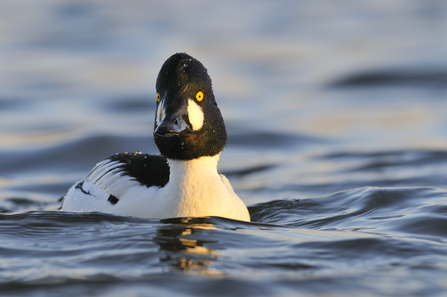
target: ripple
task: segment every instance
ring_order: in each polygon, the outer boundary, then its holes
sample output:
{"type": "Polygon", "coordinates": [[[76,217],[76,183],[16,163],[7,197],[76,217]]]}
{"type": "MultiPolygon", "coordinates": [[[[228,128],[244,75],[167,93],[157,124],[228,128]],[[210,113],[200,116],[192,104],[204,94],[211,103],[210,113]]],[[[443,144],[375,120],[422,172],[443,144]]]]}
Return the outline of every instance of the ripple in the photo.
{"type": "Polygon", "coordinates": [[[368,188],[355,189],[338,193],[327,197],[291,200],[278,200],[260,204],[250,207],[250,212],[253,220],[290,226],[312,228],[323,230],[349,230],[378,233],[396,236],[407,236],[411,238],[422,238],[419,236],[436,241],[445,240],[445,227],[447,223],[447,217],[441,216],[447,205],[447,192],[441,189],[433,188],[419,188],[415,187],[401,188],[386,188],[366,187],[368,188]]]}
{"type": "Polygon", "coordinates": [[[439,70],[435,69],[422,69],[410,68],[408,69],[387,69],[366,71],[348,76],[332,83],[328,84],[328,86],[341,88],[352,87],[366,87],[389,86],[423,87],[428,88],[447,88],[447,71],[443,69],[439,70]]]}

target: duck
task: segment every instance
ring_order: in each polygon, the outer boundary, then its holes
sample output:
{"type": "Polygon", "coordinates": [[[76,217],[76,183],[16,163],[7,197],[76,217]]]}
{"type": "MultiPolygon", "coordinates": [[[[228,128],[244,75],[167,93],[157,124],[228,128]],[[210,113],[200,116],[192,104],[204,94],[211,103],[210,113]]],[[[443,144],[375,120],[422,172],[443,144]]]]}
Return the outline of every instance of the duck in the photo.
{"type": "Polygon", "coordinates": [[[186,53],[176,53],[166,60],[159,71],[156,83],[156,108],[153,133],[154,141],[161,155],[144,154],[140,152],[130,153],[121,153],[111,156],[96,164],[83,180],[76,182],[62,199],[61,211],[80,212],[101,212],[136,217],[160,219],[182,217],[206,217],[215,216],[244,221],[251,221],[247,207],[234,191],[228,179],[217,168],[220,155],[226,145],[227,135],[224,121],[213,92],[211,79],[202,63],[186,53]]]}

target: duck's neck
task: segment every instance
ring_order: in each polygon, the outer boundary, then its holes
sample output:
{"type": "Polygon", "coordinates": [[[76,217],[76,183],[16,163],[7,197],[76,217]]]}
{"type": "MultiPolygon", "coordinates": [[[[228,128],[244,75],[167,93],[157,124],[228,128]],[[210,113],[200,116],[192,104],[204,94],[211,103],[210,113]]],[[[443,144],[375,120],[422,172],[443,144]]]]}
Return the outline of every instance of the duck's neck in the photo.
{"type": "Polygon", "coordinates": [[[173,181],[177,184],[185,182],[200,183],[201,180],[211,176],[218,176],[217,165],[219,160],[220,154],[210,157],[208,156],[186,161],[181,160],[177,160],[167,159],[170,167],[170,181],[173,181]]]}
{"type": "Polygon", "coordinates": [[[248,211],[245,205],[234,192],[227,179],[219,174],[217,170],[217,165],[219,158],[219,154],[211,157],[203,157],[188,161],[168,160],[170,167],[170,177],[166,191],[170,193],[165,201],[173,211],[166,216],[177,217],[187,217],[218,216],[249,221],[250,219],[248,211]]]}
{"type": "Polygon", "coordinates": [[[186,161],[172,160],[168,160],[170,167],[170,179],[167,185],[169,192],[174,194],[169,199],[171,205],[174,211],[174,216],[195,216],[218,215],[219,207],[222,207],[222,202],[227,198],[228,194],[226,189],[217,170],[217,166],[219,155],[211,157],[202,157],[197,159],[186,161]]]}

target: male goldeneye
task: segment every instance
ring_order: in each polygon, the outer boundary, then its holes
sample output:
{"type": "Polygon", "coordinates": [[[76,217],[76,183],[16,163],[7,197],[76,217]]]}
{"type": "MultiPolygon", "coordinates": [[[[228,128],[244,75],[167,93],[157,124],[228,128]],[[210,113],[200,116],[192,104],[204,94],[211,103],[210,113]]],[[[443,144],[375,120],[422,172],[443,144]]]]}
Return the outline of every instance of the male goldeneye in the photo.
{"type": "Polygon", "coordinates": [[[86,177],[72,186],[64,197],[61,211],[95,211],[149,218],[194,217],[207,216],[219,216],[234,219],[250,221],[249,213],[246,206],[235,193],[227,178],[216,170],[220,154],[226,144],[227,136],[223,119],[214,97],[211,80],[205,67],[197,60],[185,53],[178,53],[168,58],[161,68],[156,83],[156,113],[153,133],[155,142],[162,156],[135,153],[131,154],[125,153],[114,155],[98,163],[86,177]]]}

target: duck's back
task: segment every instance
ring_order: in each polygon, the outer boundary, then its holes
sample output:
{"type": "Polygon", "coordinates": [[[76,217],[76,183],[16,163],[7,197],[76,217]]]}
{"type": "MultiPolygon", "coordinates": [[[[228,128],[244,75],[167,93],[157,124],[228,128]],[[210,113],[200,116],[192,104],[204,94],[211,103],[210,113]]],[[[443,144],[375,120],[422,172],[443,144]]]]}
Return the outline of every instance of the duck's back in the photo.
{"type": "MultiPolygon", "coordinates": [[[[98,163],[86,177],[73,185],[63,199],[63,204],[61,210],[68,211],[97,211],[115,213],[122,207],[124,202],[122,200],[130,190],[137,189],[146,197],[150,198],[157,189],[166,185],[169,180],[169,166],[165,157],[138,153],[122,153],[110,157],[98,163]]],[[[125,204],[129,204],[128,200],[125,204]]]]}
{"type": "Polygon", "coordinates": [[[227,178],[216,170],[219,155],[211,157],[203,157],[188,161],[168,160],[164,157],[137,153],[133,154],[124,153],[112,156],[96,165],[84,180],[78,182],[70,188],[64,199],[61,211],[96,211],[140,217],[153,218],[217,216],[249,221],[250,219],[246,206],[234,192],[227,178]]]}

